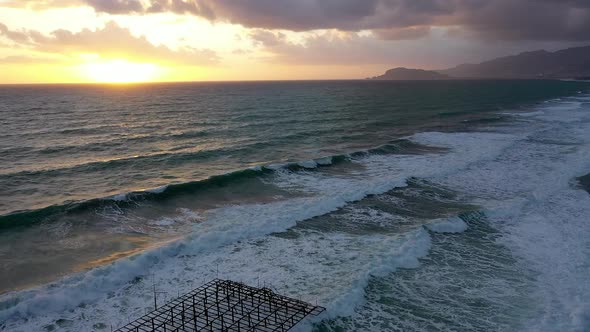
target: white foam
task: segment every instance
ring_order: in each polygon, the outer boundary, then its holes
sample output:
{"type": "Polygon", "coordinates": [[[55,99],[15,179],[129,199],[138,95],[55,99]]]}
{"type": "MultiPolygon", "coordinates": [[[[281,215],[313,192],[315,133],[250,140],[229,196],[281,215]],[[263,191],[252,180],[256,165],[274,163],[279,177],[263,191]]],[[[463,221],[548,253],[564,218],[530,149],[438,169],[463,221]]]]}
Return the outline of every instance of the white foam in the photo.
{"type": "MultiPolygon", "coordinates": [[[[493,159],[472,164],[468,168],[454,173],[432,178],[438,182],[479,199],[479,203],[487,208],[486,215],[491,224],[497,226],[503,233],[500,242],[509,248],[525,268],[534,271],[535,289],[534,295],[539,311],[531,321],[524,323],[528,331],[590,331],[590,285],[587,278],[590,273],[590,227],[587,221],[590,214],[590,195],[572,185],[572,178],[590,173],[590,109],[578,103],[562,103],[544,108],[543,114],[535,114],[527,125],[520,128],[523,134],[514,137],[509,145],[493,159]]],[[[454,145],[464,144],[458,141],[454,145]]]]}
{"type": "MultiPolygon", "coordinates": [[[[218,276],[246,281],[250,284],[267,283],[281,293],[326,305],[329,310],[328,317],[350,314],[364,298],[364,290],[370,277],[390,272],[400,267],[417,267],[417,258],[426,255],[430,246],[430,237],[422,228],[399,236],[385,235],[355,235],[339,233],[325,233],[305,232],[294,238],[269,237],[248,239],[238,242],[234,240],[224,246],[217,246],[212,250],[213,242],[220,244],[227,241],[219,236],[235,239],[235,234],[229,229],[230,234],[216,232],[217,236],[196,236],[188,241],[140,255],[65,281],[56,288],[46,288],[34,293],[28,292],[32,297],[24,298],[12,309],[11,315],[21,315],[30,319],[26,322],[19,322],[19,327],[34,330],[41,326],[52,323],[54,312],[60,312],[60,317],[73,320],[73,328],[79,330],[89,330],[95,322],[114,323],[116,327],[125,323],[127,314],[140,315],[151,301],[145,301],[151,294],[152,277],[133,285],[127,284],[127,276],[151,275],[144,270],[150,265],[159,291],[168,292],[169,298],[218,276]],[[78,307],[79,299],[87,303],[86,307],[78,307]],[[100,297],[99,303],[93,303],[95,297],[100,297]]],[[[220,210],[219,218],[239,218],[245,210],[237,207],[220,210]]],[[[270,211],[270,206],[261,206],[257,217],[266,216],[273,220],[277,215],[276,211],[270,211]]],[[[260,232],[255,225],[245,225],[239,229],[243,232],[247,229],[260,232]]],[[[294,209],[296,204],[282,204],[279,208],[288,208],[287,213],[294,209]]],[[[373,216],[367,216],[367,222],[372,221],[373,216]]],[[[2,318],[8,313],[4,310],[2,318]]],[[[276,227],[269,231],[280,229],[276,227]]]]}
{"type": "Polygon", "coordinates": [[[539,198],[531,197],[512,206],[505,206],[502,211],[487,212],[493,222],[502,222],[505,226],[502,241],[507,246],[531,268],[537,272],[536,278],[538,285],[537,294],[540,311],[538,317],[529,323],[528,331],[587,331],[590,327],[590,285],[586,277],[590,274],[590,265],[587,260],[590,255],[590,230],[586,216],[590,214],[590,198],[586,192],[567,188],[562,188],[558,190],[552,189],[550,194],[539,198]]]}
{"type": "Polygon", "coordinates": [[[263,167],[267,169],[275,171],[278,170],[285,168],[287,165],[288,167],[288,163],[271,163],[273,164],[264,165],[263,167]]]}
{"type": "Polygon", "coordinates": [[[318,165],[325,166],[333,164],[332,157],[323,157],[325,158],[316,159],[315,161],[318,165]]]}
{"type": "Polygon", "coordinates": [[[332,318],[352,315],[357,307],[364,302],[364,295],[365,289],[371,277],[382,277],[389,273],[396,271],[399,268],[416,268],[419,264],[418,259],[425,256],[430,249],[431,245],[430,236],[422,229],[415,232],[408,234],[406,241],[400,241],[390,248],[385,250],[384,254],[380,257],[370,262],[371,266],[362,270],[356,270],[356,273],[360,273],[357,278],[345,292],[339,292],[339,295],[333,299],[328,306],[329,310],[325,317],[332,318]]]}
{"type": "Polygon", "coordinates": [[[349,186],[327,196],[298,198],[265,204],[241,205],[225,207],[212,211],[206,216],[207,222],[195,224],[193,234],[184,240],[128,258],[122,259],[108,266],[101,267],[60,282],[57,287],[44,287],[19,294],[21,298],[18,304],[0,312],[0,319],[7,319],[11,317],[32,317],[72,309],[83,303],[92,303],[104,297],[106,293],[119,289],[138,275],[144,275],[160,262],[172,259],[180,254],[201,254],[213,251],[226,245],[276,232],[283,231],[293,226],[298,221],[325,214],[343,206],[348,202],[359,200],[369,194],[378,194],[391,189],[397,185],[405,185],[404,178],[378,183],[369,183],[362,187],[349,186]]]}
{"type": "Polygon", "coordinates": [[[558,103],[552,103],[541,109],[546,113],[537,117],[543,120],[548,121],[566,122],[570,123],[579,121],[582,118],[586,116],[586,111],[583,110],[583,105],[582,101],[576,101],[570,98],[570,99],[566,101],[562,101],[558,103]],[[581,109],[584,112],[579,112],[581,109]]]}
{"type": "Polygon", "coordinates": [[[159,187],[146,190],[146,192],[157,194],[162,193],[168,189],[169,185],[164,185],[159,187]]]}
{"type": "MultiPolygon", "coordinates": [[[[570,111],[573,109],[549,108],[534,120],[544,122],[537,127],[533,123],[517,134],[483,133],[421,133],[411,137],[416,143],[450,147],[450,153],[407,156],[393,155],[374,155],[352,160],[361,169],[339,176],[322,172],[290,172],[281,165],[264,167],[278,170],[272,181],[281,188],[304,191],[306,196],[268,203],[230,206],[193,216],[203,222],[194,224],[193,234],[181,241],[67,278],[53,285],[0,297],[0,322],[10,319],[8,329],[35,330],[60,318],[72,319],[75,330],[89,330],[95,322],[125,323],[127,316],[142,315],[151,294],[150,274],[160,289],[175,297],[177,291],[186,291],[216,276],[217,267],[221,267],[221,275],[254,283],[259,276],[287,295],[303,295],[313,303],[314,296],[329,307],[328,317],[348,315],[364,300],[364,290],[370,277],[383,275],[401,267],[417,267],[419,258],[426,255],[430,247],[430,235],[422,227],[398,236],[384,235],[355,236],[337,233],[303,233],[293,239],[267,235],[289,229],[299,221],[328,213],[371,194],[379,194],[404,185],[409,176],[429,178],[480,198],[490,210],[490,218],[499,223],[511,219],[506,229],[505,243],[541,274],[539,283],[548,290],[541,298],[547,300],[547,321],[532,325],[542,328],[559,326],[573,331],[587,323],[587,284],[579,272],[587,272],[587,248],[580,237],[590,239],[582,230],[588,212],[577,205],[590,206],[580,191],[574,191],[581,196],[572,196],[568,186],[571,175],[583,169],[590,153],[585,149],[570,150],[564,145],[546,149],[529,142],[531,131],[547,130],[548,125],[567,126],[567,134],[580,138],[590,132],[571,126],[584,125],[578,121],[547,123],[546,113],[570,111]],[[148,276],[147,280],[134,284],[129,283],[137,276],[148,276]],[[554,223],[575,220],[562,230],[554,223]],[[492,214],[499,206],[504,214],[500,216],[492,214]],[[551,325],[563,322],[564,317],[572,318],[562,325],[551,325]],[[564,288],[557,283],[565,275],[564,288]],[[558,202],[549,200],[557,192],[558,202]],[[541,241],[557,234],[551,241],[541,241]],[[544,203],[547,207],[539,212],[544,203]]],[[[459,232],[465,230],[466,224],[459,218],[439,221],[426,227],[435,232],[459,232]]],[[[369,212],[366,222],[382,222],[369,212]]],[[[360,218],[364,213],[352,213],[342,218],[360,218]]]]}
{"type": "Polygon", "coordinates": [[[409,218],[399,215],[392,214],[384,211],[369,207],[355,207],[351,209],[346,208],[338,214],[350,222],[353,226],[360,227],[368,225],[373,226],[386,227],[397,224],[410,222],[409,218]]]}
{"type": "MultiPolygon", "coordinates": [[[[135,193],[133,192],[127,192],[125,193],[116,194],[114,195],[103,198],[106,200],[119,201],[124,201],[128,199],[129,195],[135,193]]],[[[145,190],[145,192],[158,194],[163,192],[167,189],[169,185],[164,185],[162,186],[145,190]]]]}
{"type": "Polygon", "coordinates": [[[542,111],[537,110],[537,111],[526,112],[510,113],[502,113],[502,114],[515,116],[524,117],[533,117],[541,115],[544,115],[545,113],[546,112],[542,111]]]}
{"type": "MultiPolygon", "coordinates": [[[[444,138],[472,143],[459,152],[467,155],[462,159],[458,159],[452,154],[445,154],[426,156],[373,156],[355,161],[365,168],[362,177],[355,178],[327,176],[321,173],[294,173],[284,170],[276,173],[275,181],[279,185],[284,185],[283,180],[288,179],[294,184],[314,194],[310,197],[297,198],[264,204],[241,205],[225,207],[210,212],[205,216],[206,222],[195,224],[193,234],[183,241],[143,253],[131,258],[120,260],[109,266],[102,267],[76,277],[65,280],[57,287],[43,288],[26,293],[20,303],[0,312],[0,317],[23,316],[33,317],[74,308],[81,302],[92,303],[103,297],[105,293],[119,289],[136,276],[146,274],[159,262],[171,260],[179,255],[200,255],[211,252],[233,243],[263,236],[270,233],[283,231],[295,225],[297,221],[304,220],[336,210],[350,202],[359,200],[368,195],[383,193],[397,187],[405,186],[406,177],[413,175],[422,176],[443,173],[453,168],[463,166],[475,159],[488,157],[498,148],[494,146],[487,149],[480,148],[482,139],[496,138],[500,140],[504,136],[477,135],[468,139],[464,134],[452,134],[448,136],[438,133],[418,134],[422,141],[429,139],[440,141],[444,138]]],[[[168,225],[171,221],[162,221],[168,225]]]]}
{"type": "Polygon", "coordinates": [[[118,194],[106,197],[105,200],[120,201],[125,201],[127,198],[129,194],[130,193],[120,193],[122,194],[118,194]]]}
{"type": "Polygon", "coordinates": [[[312,160],[306,160],[308,161],[299,162],[298,165],[304,168],[313,169],[317,167],[318,165],[318,163],[316,161],[312,160]]]}
{"type": "Polygon", "coordinates": [[[574,110],[578,109],[582,107],[582,103],[578,101],[575,101],[569,100],[567,101],[562,101],[558,103],[553,103],[549,106],[542,108],[544,109],[552,111],[565,111],[574,110]]]}
{"type": "Polygon", "coordinates": [[[453,151],[446,153],[422,155],[371,155],[358,159],[352,159],[352,162],[358,164],[363,169],[340,176],[318,172],[292,172],[285,170],[276,173],[272,183],[286,189],[303,191],[328,197],[337,194],[350,192],[371,193],[381,193],[400,186],[405,186],[405,180],[412,176],[425,177],[455,172],[462,169],[474,161],[492,159],[513,142],[516,136],[507,134],[485,133],[450,133],[429,132],[413,135],[411,139],[421,144],[452,147],[453,151]]]}
{"type": "Polygon", "coordinates": [[[425,226],[430,230],[434,232],[441,233],[459,233],[463,232],[467,230],[468,226],[461,218],[457,217],[452,217],[454,218],[442,219],[436,220],[425,226]]]}
{"type": "Polygon", "coordinates": [[[181,213],[177,216],[171,217],[165,217],[155,220],[149,222],[150,225],[156,226],[167,227],[175,225],[179,223],[191,223],[203,221],[203,217],[197,212],[185,208],[181,208],[178,211],[181,213]]]}

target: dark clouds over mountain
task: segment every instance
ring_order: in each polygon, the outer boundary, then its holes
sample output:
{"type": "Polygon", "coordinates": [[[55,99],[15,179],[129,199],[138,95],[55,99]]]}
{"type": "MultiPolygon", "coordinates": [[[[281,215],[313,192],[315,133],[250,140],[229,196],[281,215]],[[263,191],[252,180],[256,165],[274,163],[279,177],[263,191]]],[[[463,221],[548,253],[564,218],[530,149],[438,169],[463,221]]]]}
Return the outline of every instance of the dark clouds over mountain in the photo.
{"type": "Polygon", "coordinates": [[[385,39],[399,39],[418,38],[427,33],[430,26],[440,26],[449,27],[453,33],[489,40],[540,40],[573,41],[590,40],[590,0],[306,0],[302,1],[286,0],[151,0],[144,2],[137,0],[82,0],[97,11],[115,14],[129,13],[144,14],[159,12],[170,12],[196,15],[215,21],[225,21],[243,25],[247,27],[301,31],[317,29],[336,29],[348,31],[375,30],[378,36],[385,39]]]}

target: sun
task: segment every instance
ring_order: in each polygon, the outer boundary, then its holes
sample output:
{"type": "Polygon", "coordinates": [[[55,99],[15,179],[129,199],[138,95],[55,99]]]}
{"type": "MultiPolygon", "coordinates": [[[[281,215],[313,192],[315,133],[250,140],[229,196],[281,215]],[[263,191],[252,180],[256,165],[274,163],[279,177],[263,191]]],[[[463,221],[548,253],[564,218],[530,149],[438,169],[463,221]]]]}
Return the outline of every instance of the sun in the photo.
{"type": "Polygon", "coordinates": [[[153,81],[156,77],[158,73],[158,68],[156,65],[147,63],[136,63],[125,60],[113,60],[113,61],[94,63],[89,63],[82,66],[82,69],[89,80],[102,83],[132,83],[153,81]]]}

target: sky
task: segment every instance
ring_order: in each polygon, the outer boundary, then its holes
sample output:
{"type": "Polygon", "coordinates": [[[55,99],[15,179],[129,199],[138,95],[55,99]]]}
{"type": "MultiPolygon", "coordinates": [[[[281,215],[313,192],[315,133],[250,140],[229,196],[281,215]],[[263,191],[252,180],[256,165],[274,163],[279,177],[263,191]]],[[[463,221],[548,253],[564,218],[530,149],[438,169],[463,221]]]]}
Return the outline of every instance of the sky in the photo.
{"type": "Polygon", "coordinates": [[[398,67],[442,69],[465,63],[475,63],[501,56],[539,49],[553,50],[590,44],[590,0],[0,0],[0,83],[35,83],[192,81],[327,79],[355,79],[378,75],[390,68],[398,67]]]}

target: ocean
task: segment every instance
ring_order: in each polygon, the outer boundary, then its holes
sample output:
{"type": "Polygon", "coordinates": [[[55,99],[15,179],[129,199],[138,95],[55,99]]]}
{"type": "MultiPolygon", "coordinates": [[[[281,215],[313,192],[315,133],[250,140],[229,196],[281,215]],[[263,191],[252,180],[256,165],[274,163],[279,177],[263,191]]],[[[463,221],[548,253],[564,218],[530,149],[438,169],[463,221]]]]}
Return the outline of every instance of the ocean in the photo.
{"type": "Polygon", "coordinates": [[[154,284],[161,304],[217,277],[270,286],[278,292],[327,307],[325,313],[298,326],[295,331],[590,331],[590,82],[544,80],[422,81],[418,82],[344,81],[138,84],[134,85],[0,85],[0,331],[110,331],[151,310],[154,284]]]}

